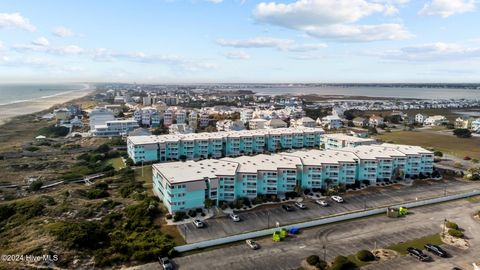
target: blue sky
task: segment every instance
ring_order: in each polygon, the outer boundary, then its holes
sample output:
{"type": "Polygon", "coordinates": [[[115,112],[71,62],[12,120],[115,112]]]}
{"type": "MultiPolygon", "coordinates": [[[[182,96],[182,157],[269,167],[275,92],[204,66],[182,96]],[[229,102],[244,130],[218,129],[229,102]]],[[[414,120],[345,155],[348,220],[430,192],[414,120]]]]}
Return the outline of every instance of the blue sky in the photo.
{"type": "Polygon", "coordinates": [[[248,0],[138,0],[26,1],[3,0],[0,9],[0,81],[5,82],[61,82],[94,81],[179,83],[228,82],[480,82],[480,23],[479,4],[477,0],[273,0],[269,2],[248,0]]]}

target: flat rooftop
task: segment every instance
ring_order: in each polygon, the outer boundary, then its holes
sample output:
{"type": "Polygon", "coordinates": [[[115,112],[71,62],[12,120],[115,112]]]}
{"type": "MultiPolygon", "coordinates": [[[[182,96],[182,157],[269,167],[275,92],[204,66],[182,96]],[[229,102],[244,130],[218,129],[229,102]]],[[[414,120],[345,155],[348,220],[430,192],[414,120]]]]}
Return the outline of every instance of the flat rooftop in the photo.
{"type": "Polygon", "coordinates": [[[348,152],[333,150],[319,150],[313,149],[315,150],[300,151],[296,151],[289,153],[281,153],[281,155],[297,157],[301,159],[303,165],[312,166],[324,164],[337,164],[341,162],[355,162],[357,158],[354,154],[348,152]]]}
{"type": "Polygon", "coordinates": [[[320,128],[300,127],[302,128],[286,128],[270,129],[250,130],[232,131],[204,133],[176,134],[142,136],[129,136],[128,139],[134,144],[150,144],[155,143],[174,142],[180,140],[198,140],[217,139],[221,139],[230,137],[255,136],[264,136],[270,134],[284,134],[307,133],[319,132],[323,133],[325,131],[320,128]]]}
{"type": "Polygon", "coordinates": [[[405,157],[405,154],[393,148],[384,146],[381,144],[377,145],[364,145],[353,147],[349,147],[338,149],[338,151],[343,151],[347,152],[352,153],[361,159],[372,159],[383,158],[387,159],[395,157],[405,157]]]}
{"type": "Polygon", "coordinates": [[[214,178],[218,176],[234,176],[238,167],[238,163],[219,160],[208,159],[210,160],[194,161],[178,162],[155,164],[152,167],[163,175],[171,183],[177,183],[201,180],[205,178],[214,178]]]}
{"type": "Polygon", "coordinates": [[[235,158],[222,158],[221,160],[239,163],[238,172],[243,173],[255,173],[259,170],[275,170],[275,172],[278,168],[289,169],[296,169],[296,166],[302,164],[299,158],[277,154],[269,155],[263,154],[252,156],[243,156],[235,158]]]}
{"type": "Polygon", "coordinates": [[[375,140],[371,138],[362,138],[348,135],[341,133],[336,133],[332,134],[324,134],[323,137],[331,139],[342,140],[352,142],[374,142],[375,140]]]}

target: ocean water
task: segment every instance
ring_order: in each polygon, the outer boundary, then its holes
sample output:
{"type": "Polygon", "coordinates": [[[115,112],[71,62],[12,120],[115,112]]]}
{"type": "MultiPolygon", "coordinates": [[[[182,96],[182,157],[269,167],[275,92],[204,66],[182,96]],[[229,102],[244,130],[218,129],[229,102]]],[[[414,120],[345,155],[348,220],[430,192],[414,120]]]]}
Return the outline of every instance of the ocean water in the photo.
{"type": "Polygon", "coordinates": [[[86,84],[0,84],[0,105],[4,105],[23,102],[28,101],[60,95],[73,91],[81,90],[86,88],[86,84]]]}
{"type": "Polygon", "coordinates": [[[318,87],[299,87],[294,86],[290,87],[282,87],[260,88],[252,89],[259,94],[277,95],[280,94],[306,94],[329,95],[361,96],[372,97],[412,98],[419,99],[459,99],[463,98],[468,99],[480,99],[480,89],[462,89],[440,88],[397,87],[367,87],[363,86],[349,87],[330,86],[318,87]]]}

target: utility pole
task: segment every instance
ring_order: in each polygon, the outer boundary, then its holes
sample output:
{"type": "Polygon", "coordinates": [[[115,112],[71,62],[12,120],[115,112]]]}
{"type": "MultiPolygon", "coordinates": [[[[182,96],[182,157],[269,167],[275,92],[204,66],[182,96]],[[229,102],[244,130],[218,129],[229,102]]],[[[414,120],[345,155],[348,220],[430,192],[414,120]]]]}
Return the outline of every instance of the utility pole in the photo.
{"type": "Polygon", "coordinates": [[[322,247],[323,251],[323,259],[326,263],[326,246],[324,243],[322,247]]]}
{"type": "Polygon", "coordinates": [[[267,229],[269,229],[269,223],[270,217],[270,213],[267,209],[267,229]]]}

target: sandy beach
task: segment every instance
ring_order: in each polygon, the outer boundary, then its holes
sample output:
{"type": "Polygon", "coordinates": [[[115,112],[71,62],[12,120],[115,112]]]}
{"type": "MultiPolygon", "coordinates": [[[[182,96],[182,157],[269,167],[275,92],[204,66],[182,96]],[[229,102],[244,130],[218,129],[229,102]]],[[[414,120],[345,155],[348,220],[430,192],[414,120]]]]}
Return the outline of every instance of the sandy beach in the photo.
{"type": "Polygon", "coordinates": [[[40,98],[36,100],[14,103],[12,104],[0,105],[0,125],[2,125],[12,118],[12,117],[29,114],[45,110],[57,105],[76,99],[80,98],[87,95],[91,93],[95,90],[94,86],[85,84],[85,88],[78,90],[74,90],[50,97],[40,98]]]}

